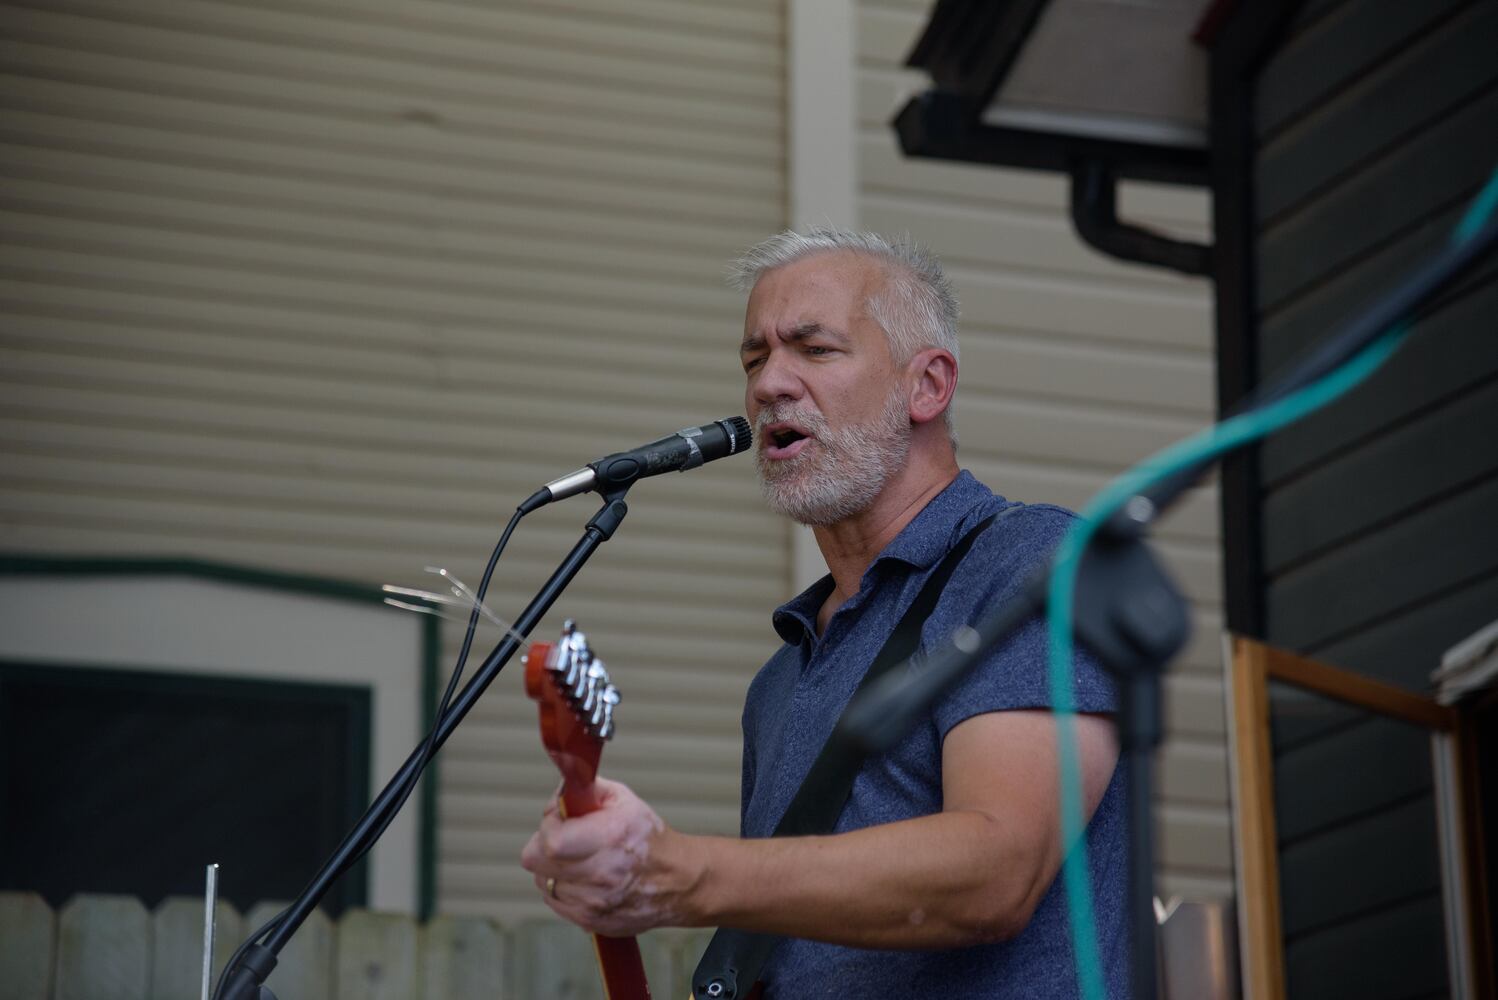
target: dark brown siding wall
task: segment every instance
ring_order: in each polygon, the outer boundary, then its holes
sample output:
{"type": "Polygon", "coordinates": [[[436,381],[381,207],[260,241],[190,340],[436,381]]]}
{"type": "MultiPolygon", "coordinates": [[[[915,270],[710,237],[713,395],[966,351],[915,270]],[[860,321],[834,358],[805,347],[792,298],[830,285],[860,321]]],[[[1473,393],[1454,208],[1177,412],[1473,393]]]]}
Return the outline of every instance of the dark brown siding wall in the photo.
{"type": "MultiPolygon", "coordinates": [[[[1498,518],[1490,516],[1498,490],[1498,341],[1491,318],[1498,303],[1498,264],[1489,264],[1420,323],[1408,347],[1367,384],[1334,408],[1271,440],[1263,448],[1263,516],[1269,640],[1401,683],[1421,687],[1444,646],[1491,618],[1492,601],[1473,600],[1466,616],[1444,610],[1469,598],[1465,591],[1498,585],[1498,518]],[[1403,633],[1404,641],[1359,642],[1369,629],[1403,633]]],[[[1457,217],[1498,160],[1498,4],[1439,1],[1418,4],[1349,0],[1324,12],[1292,36],[1264,70],[1259,93],[1259,345],[1265,373],[1272,373],[1449,239],[1457,217]]]]}
{"type": "MultiPolygon", "coordinates": [[[[1270,642],[1423,692],[1442,651],[1498,614],[1498,263],[1491,261],[1428,312],[1404,350],[1366,384],[1334,407],[1263,445],[1260,501],[1266,637],[1270,642]]],[[[1498,161],[1498,3],[1451,0],[1312,0],[1263,71],[1256,89],[1257,335],[1261,371],[1268,378],[1449,240],[1456,220],[1498,161]]],[[[1422,997],[1447,989],[1428,738],[1410,727],[1283,693],[1276,699],[1276,756],[1289,996],[1422,997]]]]}

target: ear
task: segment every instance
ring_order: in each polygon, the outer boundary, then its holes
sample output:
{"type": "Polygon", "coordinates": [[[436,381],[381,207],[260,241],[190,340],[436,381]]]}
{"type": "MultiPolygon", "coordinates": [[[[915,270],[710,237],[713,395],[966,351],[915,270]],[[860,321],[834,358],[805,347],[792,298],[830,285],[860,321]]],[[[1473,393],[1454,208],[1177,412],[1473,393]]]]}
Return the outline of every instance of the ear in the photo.
{"type": "Polygon", "coordinates": [[[939,348],[928,348],[915,354],[907,365],[907,374],[911,377],[910,418],[914,424],[927,423],[940,417],[951,403],[957,383],[957,361],[949,351],[939,348]]]}

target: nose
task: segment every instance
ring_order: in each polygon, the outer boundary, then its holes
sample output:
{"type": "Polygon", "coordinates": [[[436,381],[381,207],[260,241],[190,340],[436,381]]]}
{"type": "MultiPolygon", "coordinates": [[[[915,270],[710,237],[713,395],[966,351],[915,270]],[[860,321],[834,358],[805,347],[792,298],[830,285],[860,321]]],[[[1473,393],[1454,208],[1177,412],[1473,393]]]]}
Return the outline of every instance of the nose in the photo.
{"type": "Polygon", "coordinates": [[[760,406],[769,405],[781,400],[797,400],[803,396],[805,389],[791,362],[784,352],[771,350],[751,377],[749,387],[749,399],[760,406]]]}

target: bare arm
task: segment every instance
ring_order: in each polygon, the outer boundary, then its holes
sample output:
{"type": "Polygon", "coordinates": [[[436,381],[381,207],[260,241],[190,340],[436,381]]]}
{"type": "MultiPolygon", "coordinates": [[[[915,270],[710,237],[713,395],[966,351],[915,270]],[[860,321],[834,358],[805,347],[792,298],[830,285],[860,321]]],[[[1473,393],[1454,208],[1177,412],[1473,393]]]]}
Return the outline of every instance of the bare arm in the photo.
{"type": "MultiPolygon", "coordinates": [[[[1062,860],[1054,718],[1045,711],[1009,711],[975,716],[951,730],[943,746],[943,812],[932,815],[833,836],[753,840],[692,836],[673,831],[623,785],[607,783],[602,811],[564,822],[550,810],[521,857],[542,888],[555,877],[557,898],[547,900],[560,915],[600,934],[633,934],[657,925],[728,926],[863,947],[945,948],[1007,938],[1021,930],[1058,872],[1062,860]]],[[[1110,720],[1080,715],[1078,722],[1086,816],[1091,817],[1108,784],[1118,754],[1110,720]]]]}

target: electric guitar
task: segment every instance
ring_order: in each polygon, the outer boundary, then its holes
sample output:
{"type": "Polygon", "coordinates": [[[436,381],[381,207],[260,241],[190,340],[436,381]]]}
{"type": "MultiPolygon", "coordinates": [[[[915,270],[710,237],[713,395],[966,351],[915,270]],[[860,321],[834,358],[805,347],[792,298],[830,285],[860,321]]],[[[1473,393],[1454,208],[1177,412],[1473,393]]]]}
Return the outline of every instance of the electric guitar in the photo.
{"type": "MultiPolygon", "coordinates": [[[[620,697],[601,661],[595,658],[584,634],[568,619],[558,643],[533,643],[525,658],[526,693],[539,703],[541,741],[562,775],[561,813],[564,818],[583,815],[599,808],[594,785],[603,743],[613,736],[613,714],[620,697]]],[[[650,992],[636,939],[593,935],[607,1000],[650,1000],[650,992]]]]}

